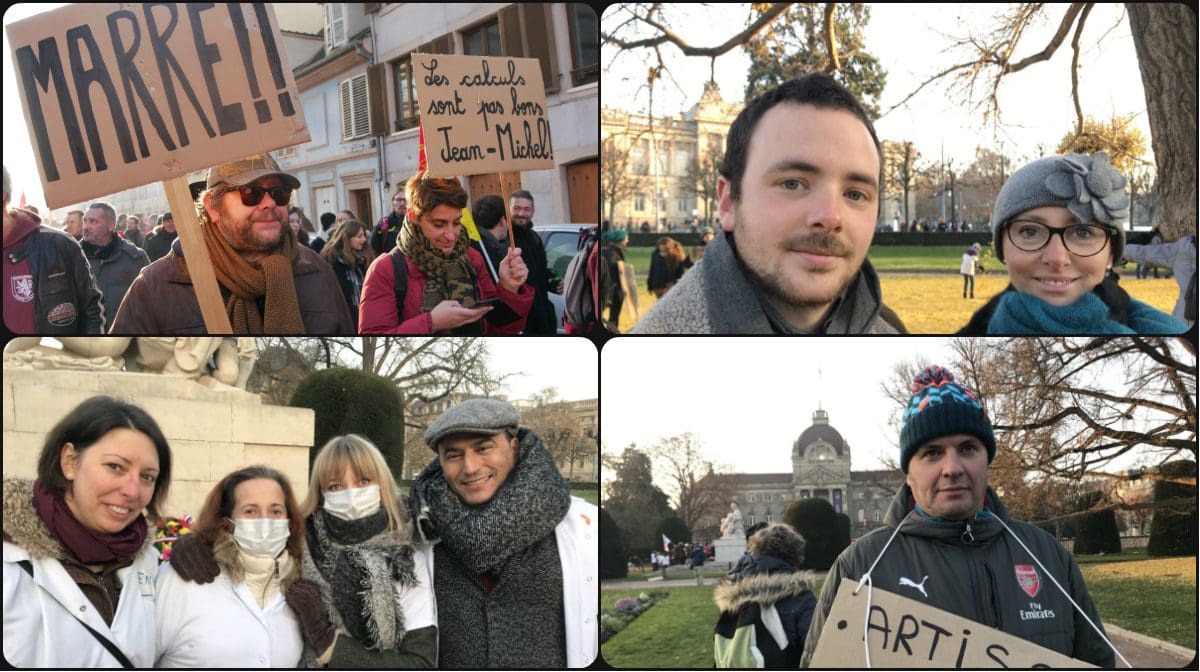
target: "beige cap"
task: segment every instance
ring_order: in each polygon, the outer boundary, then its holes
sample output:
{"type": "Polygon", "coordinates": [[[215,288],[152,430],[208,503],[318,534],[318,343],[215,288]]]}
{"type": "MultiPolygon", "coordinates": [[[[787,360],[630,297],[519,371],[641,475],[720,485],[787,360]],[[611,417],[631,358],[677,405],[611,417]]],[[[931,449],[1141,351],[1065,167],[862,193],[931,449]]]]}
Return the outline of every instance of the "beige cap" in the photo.
{"type": "Polygon", "coordinates": [[[209,169],[207,180],[207,188],[211,188],[223,182],[235,186],[244,186],[258,179],[271,175],[277,175],[292,189],[299,188],[300,184],[299,180],[293,176],[282,171],[274,159],[269,154],[264,153],[225,163],[209,169]]]}

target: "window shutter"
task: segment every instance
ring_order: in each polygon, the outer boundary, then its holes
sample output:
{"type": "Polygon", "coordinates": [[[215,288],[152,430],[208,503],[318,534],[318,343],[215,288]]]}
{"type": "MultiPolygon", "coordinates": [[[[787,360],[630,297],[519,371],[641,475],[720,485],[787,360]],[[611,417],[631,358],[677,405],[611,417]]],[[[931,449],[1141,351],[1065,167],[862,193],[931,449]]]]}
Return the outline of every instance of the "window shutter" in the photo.
{"type": "Polygon", "coordinates": [[[373,136],[382,136],[387,134],[387,97],[386,64],[378,64],[368,67],[367,76],[367,91],[369,99],[370,122],[369,133],[373,136]]]}
{"type": "Polygon", "coordinates": [[[498,15],[501,31],[501,38],[503,55],[513,57],[524,57],[524,51],[518,11],[518,6],[514,4],[501,9],[498,15]]]}
{"type": "Polygon", "coordinates": [[[351,96],[351,81],[347,80],[339,83],[339,91],[341,107],[342,125],[342,135],[344,141],[353,137],[352,103],[351,96]]]}
{"type": "Polygon", "coordinates": [[[327,8],[328,30],[326,41],[327,48],[333,49],[345,43],[346,39],[345,12],[344,4],[339,3],[327,3],[327,8]]]}
{"type": "Polygon", "coordinates": [[[367,89],[367,78],[364,74],[351,79],[351,96],[353,101],[354,131],[354,138],[360,137],[370,132],[370,114],[369,99],[367,89]]]}
{"type": "Polygon", "coordinates": [[[453,54],[453,34],[447,33],[433,41],[433,49],[432,53],[441,54],[453,54]]]}
{"type": "Polygon", "coordinates": [[[547,3],[521,4],[520,7],[524,16],[526,56],[539,59],[546,93],[553,93],[559,90],[558,68],[553,30],[550,15],[551,4],[547,3]]]}

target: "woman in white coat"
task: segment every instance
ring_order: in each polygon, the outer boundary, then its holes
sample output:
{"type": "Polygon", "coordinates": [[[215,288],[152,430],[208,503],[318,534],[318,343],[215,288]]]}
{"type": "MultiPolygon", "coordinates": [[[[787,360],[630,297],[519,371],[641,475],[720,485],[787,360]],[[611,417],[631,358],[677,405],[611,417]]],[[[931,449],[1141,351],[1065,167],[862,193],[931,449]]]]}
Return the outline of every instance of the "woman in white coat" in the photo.
{"type": "Polygon", "coordinates": [[[143,510],[156,517],[170,484],[171,456],[167,442],[156,422],[141,408],[113,398],[100,396],[85,400],[62,419],[48,434],[37,464],[37,480],[5,479],[3,494],[3,649],[5,662],[17,667],[81,668],[151,666],[155,660],[155,576],[158,558],[143,510]]]}
{"type": "MultiPolygon", "coordinates": [[[[370,441],[352,434],[333,438],[322,447],[312,465],[308,495],[299,508],[306,521],[300,578],[286,591],[286,601],[297,614],[305,644],[304,664],[310,667],[411,669],[437,666],[437,615],[432,586],[432,551],[423,545],[413,545],[411,520],[382,454],[370,441]]],[[[172,562],[178,575],[189,581],[208,582],[218,572],[203,541],[188,535],[172,548],[172,562]]]]}
{"type": "Polygon", "coordinates": [[[219,575],[213,583],[203,584],[183,581],[167,562],[158,573],[159,599],[157,637],[159,652],[158,667],[216,668],[298,667],[304,647],[298,618],[283,596],[298,577],[303,539],[303,523],[289,482],[281,473],[267,466],[255,465],[240,469],[224,477],[209,494],[192,533],[206,544],[219,568],[219,575]]]}

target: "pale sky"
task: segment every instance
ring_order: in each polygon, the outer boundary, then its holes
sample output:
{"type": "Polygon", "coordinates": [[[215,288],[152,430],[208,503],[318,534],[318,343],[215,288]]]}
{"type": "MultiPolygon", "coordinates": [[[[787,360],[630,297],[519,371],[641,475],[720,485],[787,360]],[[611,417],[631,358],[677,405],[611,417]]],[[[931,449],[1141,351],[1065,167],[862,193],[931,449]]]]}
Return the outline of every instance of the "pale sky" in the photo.
{"type": "Polygon", "coordinates": [[[598,398],[598,355],[595,345],[586,339],[577,337],[493,337],[484,339],[489,345],[493,370],[502,373],[524,373],[509,380],[503,392],[512,399],[526,399],[548,387],[556,387],[560,400],[573,401],[598,398]]]}
{"type": "Polygon", "coordinates": [[[708,455],[742,473],[790,473],[792,442],[812,424],[813,413],[820,408],[828,412],[829,422],[850,443],[853,470],[883,469],[881,456],[898,456],[897,438],[887,423],[897,404],[882,394],[881,383],[890,377],[895,362],[920,360],[949,366],[952,358],[949,338],[908,337],[880,338],[661,337],[657,338],[617,338],[606,343],[601,352],[601,386],[604,391],[601,414],[601,434],[606,450],[617,454],[632,442],[643,448],[661,438],[690,432],[700,439],[708,455]]]}
{"type": "MultiPolygon", "coordinates": [[[[947,100],[946,85],[927,87],[909,103],[876,121],[879,139],[913,140],[925,160],[936,159],[940,151],[963,167],[973,161],[975,146],[983,144],[1022,161],[1037,157],[1039,142],[1052,154],[1062,136],[1073,126],[1075,117],[1070,92],[1070,35],[1052,59],[1009,76],[999,90],[1004,125],[998,131],[958,100],[947,100]]],[[[928,77],[966,58],[945,51],[954,37],[986,34],[1003,5],[874,3],[866,30],[865,47],[878,58],[889,77],[879,105],[881,113],[899,102],[928,77]]],[[[1117,114],[1137,114],[1134,123],[1147,138],[1147,159],[1152,157],[1145,100],[1128,21],[1120,4],[1096,4],[1088,18],[1081,43],[1080,94],[1084,114],[1106,120],[1117,114]]],[[[646,48],[614,58],[615,48],[606,45],[601,52],[603,75],[602,104],[643,113],[647,110],[646,74],[654,56],[646,48]]],[[[687,6],[686,12],[667,4],[663,15],[677,33],[699,47],[716,46],[746,26],[750,11],[747,5],[687,6]]],[[[676,115],[695,104],[710,73],[710,58],[686,58],[671,44],[660,48],[675,78],[655,86],[655,115],[676,115]]],[[[716,59],[716,80],[727,101],[741,101],[749,59],[739,47],[716,59]]],[[[1065,5],[1049,4],[1041,21],[1028,28],[1013,62],[1042,50],[1064,13],[1065,5]]],[[[607,29],[620,14],[610,5],[602,20],[607,29]]]]}

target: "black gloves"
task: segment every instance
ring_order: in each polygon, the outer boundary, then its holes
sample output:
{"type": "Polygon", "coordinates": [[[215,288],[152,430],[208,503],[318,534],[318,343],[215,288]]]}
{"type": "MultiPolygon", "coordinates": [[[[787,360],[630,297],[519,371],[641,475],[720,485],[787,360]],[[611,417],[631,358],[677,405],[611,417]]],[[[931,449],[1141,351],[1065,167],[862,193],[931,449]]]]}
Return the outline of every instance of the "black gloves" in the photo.
{"type": "Polygon", "coordinates": [[[318,657],[322,656],[334,642],[335,632],[329,620],[317,585],[310,580],[300,579],[291,585],[285,595],[285,600],[295,613],[300,623],[303,637],[318,657]]]}
{"type": "Polygon", "coordinates": [[[179,576],[186,581],[202,584],[211,583],[219,574],[220,568],[213,556],[212,547],[190,534],[181,536],[173,543],[171,551],[170,565],[179,576]]]}

